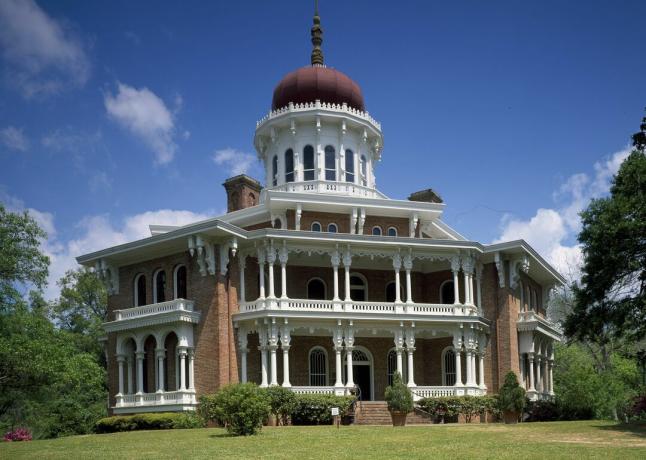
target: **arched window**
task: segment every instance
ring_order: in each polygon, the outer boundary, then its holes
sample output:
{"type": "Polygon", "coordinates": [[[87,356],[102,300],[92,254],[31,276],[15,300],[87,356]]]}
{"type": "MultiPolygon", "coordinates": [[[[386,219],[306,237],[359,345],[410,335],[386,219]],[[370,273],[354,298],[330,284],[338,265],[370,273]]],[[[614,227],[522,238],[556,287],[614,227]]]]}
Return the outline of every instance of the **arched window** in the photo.
{"type": "Polygon", "coordinates": [[[445,304],[454,304],[455,302],[454,281],[448,280],[441,284],[440,289],[440,303],[445,304]]]}
{"type": "Polygon", "coordinates": [[[304,180],[309,181],[314,180],[315,176],[314,153],[314,148],[310,145],[304,146],[303,158],[303,162],[304,180]]]}
{"type": "Polygon", "coordinates": [[[277,217],[274,221],[273,227],[277,229],[281,229],[282,228],[282,224],[280,219],[278,218],[277,217]]]}
{"type": "Polygon", "coordinates": [[[327,362],[327,352],[321,347],[313,347],[309,353],[309,386],[326,386],[328,381],[327,362]]]}
{"type": "Polygon", "coordinates": [[[354,153],[351,149],[346,149],[345,154],[345,172],[346,170],[345,176],[346,182],[354,183],[355,179],[354,168],[354,153]]]}
{"type": "Polygon", "coordinates": [[[444,350],[442,358],[442,380],[444,386],[451,386],[455,385],[456,381],[456,369],[455,365],[456,363],[455,352],[452,348],[448,348],[444,350]]]}
{"type": "Polygon", "coordinates": [[[396,237],[397,235],[397,229],[394,227],[389,227],[387,232],[388,236],[396,237]]]}
{"type": "Polygon", "coordinates": [[[255,194],[251,193],[249,193],[249,205],[251,206],[255,206],[256,204],[256,199],[255,194]]]}
{"type": "Polygon", "coordinates": [[[164,270],[159,270],[154,274],[153,295],[153,303],[165,302],[166,275],[164,270]]]}
{"type": "Polygon", "coordinates": [[[367,168],[366,164],[367,164],[365,155],[361,155],[360,160],[360,169],[361,181],[361,185],[366,186],[367,186],[367,168]]]}
{"type": "Polygon", "coordinates": [[[367,283],[364,277],[361,275],[355,273],[351,274],[350,281],[350,296],[352,300],[357,301],[366,301],[368,296],[367,295],[367,283]]]}
{"type": "Polygon", "coordinates": [[[336,181],[336,163],[335,150],[333,146],[329,145],[326,146],[324,151],[325,155],[325,179],[329,181],[336,181]]]}
{"type": "Polygon", "coordinates": [[[322,230],[321,224],[318,222],[313,222],[311,225],[311,231],[317,232],[321,232],[322,230]]]}
{"type": "Polygon", "coordinates": [[[272,182],[273,186],[277,186],[278,174],[278,159],[276,155],[274,155],[272,159],[272,182]]]}
{"type": "MultiPolygon", "coordinates": [[[[395,302],[396,298],[396,285],[395,281],[390,281],[386,286],[386,302],[395,302]]],[[[403,297],[403,288],[400,284],[400,299],[404,298],[403,297]]]]}
{"type": "Polygon", "coordinates": [[[286,183],[290,182],[294,182],[294,152],[290,147],[285,153],[285,181],[286,183]]]}
{"type": "Polygon", "coordinates": [[[185,265],[180,265],[175,268],[174,275],[174,297],[186,299],[187,297],[187,273],[185,265]]]}
{"type": "Polygon", "coordinates": [[[328,232],[332,233],[336,233],[338,232],[338,228],[336,224],[334,223],[329,223],[327,229],[328,232]]]}
{"type": "Polygon", "coordinates": [[[313,278],[308,281],[307,286],[307,298],[317,300],[326,300],[326,286],[323,280],[319,278],[313,278]]]}
{"type": "Polygon", "coordinates": [[[134,306],[141,306],[146,305],[146,280],[145,275],[139,274],[135,277],[134,284],[134,306]]]}
{"type": "MultiPolygon", "coordinates": [[[[396,351],[393,347],[388,353],[387,360],[387,372],[388,386],[392,385],[394,375],[397,369],[397,355],[396,351]]],[[[406,366],[402,365],[402,379],[406,382],[406,377],[407,371],[406,366]]]]}
{"type": "Polygon", "coordinates": [[[380,236],[382,235],[382,231],[381,227],[377,226],[374,226],[372,229],[372,235],[376,236],[380,236]]]}

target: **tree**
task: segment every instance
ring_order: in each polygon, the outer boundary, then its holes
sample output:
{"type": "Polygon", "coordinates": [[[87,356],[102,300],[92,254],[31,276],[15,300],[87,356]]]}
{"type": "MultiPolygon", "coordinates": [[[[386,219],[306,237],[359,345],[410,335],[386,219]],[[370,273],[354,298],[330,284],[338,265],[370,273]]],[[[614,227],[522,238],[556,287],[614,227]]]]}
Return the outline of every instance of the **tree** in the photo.
{"type": "Polygon", "coordinates": [[[46,285],[48,273],[49,258],[40,252],[41,241],[45,239],[47,235],[27,212],[17,213],[7,211],[4,206],[0,203],[0,313],[8,311],[21,299],[21,295],[17,288],[21,285],[28,287],[32,286],[40,290],[46,285]]]}
{"type": "Polygon", "coordinates": [[[639,133],[634,136],[634,149],[622,164],[612,183],[609,197],[594,200],[582,214],[582,230],[579,236],[583,249],[584,260],[580,285],[574,286],[575,304],[565,323],[565,331],[568,336],[596,342],[603,348],[611,335],[618,337],[627,336],[638,339],[646,336],[646,157],[644,153],[646,130],[646,117],[639,133]]]}

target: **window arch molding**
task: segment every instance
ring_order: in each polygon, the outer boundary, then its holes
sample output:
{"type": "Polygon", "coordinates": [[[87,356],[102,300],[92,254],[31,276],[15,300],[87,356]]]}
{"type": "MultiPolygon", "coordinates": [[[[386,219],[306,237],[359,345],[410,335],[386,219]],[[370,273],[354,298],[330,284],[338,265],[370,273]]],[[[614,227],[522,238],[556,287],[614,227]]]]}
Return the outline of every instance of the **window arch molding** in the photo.
{"type": "MultiPolygon", "coordinates": [[[[396,298],[396,281],[391,281],[387,283],[384,290],[386,302],[395,302],[396,298]]],[[[403,285],[400,282],[400,300],[405,298],[403,285]]]]}
{"type": "Polygon", "coordinates": [[[327,227],[327,232],[332,233],[338,233],[338,226],[336,223],[332,222],[333,223],[329,223],[327,227]]]}
{"type": "Polygon", "coordinates": [[[133,281],[133,302],[134,306],[141,306],[146,305],[146,278],[144,273],[138,273],[135,277],[133,281]]]}
{"type": "Polygon", "coordinates": [[[166,299],[165,292],[167,280],[166,279],[166,273],[164,269],[160,268],[155,271],[153,275],[153,303],[157,303],[164,302],[166,299]]]}
{"type": "Polygon", "coordinates": [[[310,386],[327,386],[329,381],[328,354],[326,349],[321,346],[314,346],[309,350],[308,355],[309,382],[310,386]]]}
{"type": "Polygon", "coordinates": [[[324,151],[325,181],[337,181],[337,167],[336,150],[334,146],[330,145],[325,145],[324,151]]]}
{"type": "Polygon", "coordinates": [[[187,267],[183,264],[178,264],[173,271],[173,296],[175,299],[187,297],[187,267]]]}
{"type": "Polygon", "coordinates": [[[455,360],[456,352],[455,348],[453,346],[449,346],[444,348],[441,354],[442,374],[442,386],[451,386],[455,385],[457,376],[456,369],[456,364],[455,360]]]}
{"type": "Polygon", "coordinates": [[[288,148],[285,152],[284,156],[285,174],[285,183],[294,182],[295,178],[294,150],[292,148],[288,148]]]}
{"type": "Polygon", "coordinates": [[[369,291],[367,278],[363,274],[356,272],[350,272],[350,291],[352,300],[362,301],[357,298],[355,299],[352,295],[353,292],[359,291],[363,291],[363,301],[368,301],[368,293],[369,291]],[[357,283],[353,283],[353,278],[357,278],[361,280],[361,284],[357,283]]]}
{"type": "Polygon", "coordinates": [[[327,299],[327,286],[325,282],[322,278],[317,277],[313,277],[308,280],[306,285],[307,293],[307,298],[315,300],[323,300],[327,299]],[[322,287],[322,295],[318,295],[314,289],[320,289],[320,287],[316,287],[311,283],[319,283],[322,287]]]}
{"type": "Polygon", "coordinates": [[[382,228],[379,226],[373,226],[371,232],[372,235],[375,236],[382,236],[383,234],[382,228]]]}
{"type": "Polygon", "coordinates": [[[454,304],[456,300],[455,297],[454,282],[452,279],[448,279],[441,283],[439,290],[439,296],[441,304],[454,304]],[[450,302],[447,301],[451,299],[445,299],[445,289],[448,289],[449,284],[450,286],[451,292],[450,296],[454,299],[450,302]]]}
{"type": "Polygon", "coordinates": [[[390,236],[394,237],[398,236],[397,228],[392,226],[387,228],[387,235],[390,236]]]}
{"type": "Polygon", "coordinates": [[[322,226],[320,222],[316,221],[313,221],[311,225],[310,230],[316,232],[321,232],[322,230],[322,226]]]}

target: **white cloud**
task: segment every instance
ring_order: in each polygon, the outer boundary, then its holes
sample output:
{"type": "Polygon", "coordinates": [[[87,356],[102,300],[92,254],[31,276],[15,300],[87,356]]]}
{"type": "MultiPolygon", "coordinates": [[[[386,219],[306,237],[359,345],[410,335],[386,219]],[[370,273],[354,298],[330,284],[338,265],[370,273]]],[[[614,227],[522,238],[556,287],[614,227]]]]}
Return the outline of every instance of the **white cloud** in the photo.
{"type": "Polygon", "coordinates": [[[621,164],[630,153],[631,149],[626,148],[611,155],[606,161],[594,163],[594,177],[584,173],[578,173],[569,177],[553,195],[557,205],[554,209],[541,208],[537,210],[535,215],[528,220],[518,219],[508,215],[504,216],[501,222],[502,231],[500,237],[493,243],[519,239],[524,239],[551,263],[562,273],[577,278],[582,260],[581,246],[575,240],[581,228],[580,212],[585,209],[592,199],[606,195],[609,191],[612,178],[617,172],[621,164]]]}
{"type": "Polygon", "coordinates": [[[145,87],[138,89],[119,82],[117,94],[105,94],[104,101],[108,115],[142,141],[155,153],[156,163],[165,164],[173,160],[177,147],[174,141],[175,129],[174,116],[161,98],[145,87]]]}
{"type": "Polygon", "coordinates": [[[88,182],[91,192],[97,192],[101,190],[109,191],[112,187],[112,180],[105,171],[99,171],[91,176],[88,182]]]}
{"type": "Polygon", "coordinates": [[[244,152],[231,148],[226,148],[224,149],[217,150],[213,153],[212,158],[216,165],[224,167],[231,176],[242,174],[246,174],[255,164],[255,156],[252,154],[244,152]]]}
{"type": "Polygon", "coordinates": [[[75,258],[80,255],[151,236],[149,228],[150,224],[181,226],[209,218],[209,213],[197,213],[186,210],[177,210],[163,209],[155,211],[150,211],[126,217],[117,225],[113,224],[108,215],[97,215],[84,217],[75,227],[80,231],[80,237],[67,241],[62,241],[58,234],[55,223],[55,218],[53,214],[26,207],[22,201],[0,191],[0,200],[5,203],[8,209],[12,211],[19,211],[26,210],[48,234],[46,241],[42,242],[42,250],[50,259],[48,285],[45,291],[45,297],[49,300],[56,298],[59,294],[59,288],[56,283],[67,271],[78,267],[75,258]]]}
{"type": "Polygon", "coordinates": [[[13,126],[8,126],[0,131],[0,141],[8,148],[13,150],[22,151],[27,151],[29,147],[29,141],[24,134],[23,129],[19,129],[13,126]]]}
{"type": "Polygon", "coordinates": [[[18,87],[26,97],[56,93],[70,86],[83,86],[90,76],[90,64],[80,41],[66,25],[50,17],[32,0],[2,0],[0,4],[0,45],[7,68],[5,75],[11,84],[18,87]]]}

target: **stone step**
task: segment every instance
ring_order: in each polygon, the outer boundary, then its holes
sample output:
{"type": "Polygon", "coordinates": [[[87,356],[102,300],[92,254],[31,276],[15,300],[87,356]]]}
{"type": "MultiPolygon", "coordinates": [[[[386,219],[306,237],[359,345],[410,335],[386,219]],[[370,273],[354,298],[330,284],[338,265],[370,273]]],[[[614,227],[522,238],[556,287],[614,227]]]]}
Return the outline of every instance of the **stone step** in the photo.
{"type": "MultiPolygon", "coordinates": [[[[393,422],[387,407],[387,403],[383,401],[368,401],[356,405],[355,424],[360,425],[389,425],[393,422]]],[[[432,423],[429,417],[422,413],[416,411],[409,414],[407,418],[407,424],[428,424],[432,423]]]]}

